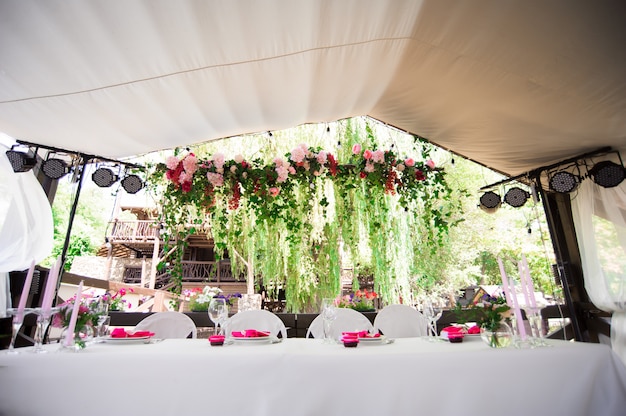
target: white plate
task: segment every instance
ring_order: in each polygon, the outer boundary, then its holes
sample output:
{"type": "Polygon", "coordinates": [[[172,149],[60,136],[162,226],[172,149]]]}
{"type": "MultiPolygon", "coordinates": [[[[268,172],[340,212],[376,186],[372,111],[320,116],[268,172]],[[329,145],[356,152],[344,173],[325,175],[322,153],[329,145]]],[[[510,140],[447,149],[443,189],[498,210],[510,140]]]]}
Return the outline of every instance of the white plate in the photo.
{"type": "Polygon", "coordinates": [[[268,336],[266,337],[232,337],[231,340],[234,344],[247,345],[268,344],[274,342],[276,338],[272,336],[268,336]]]}
{"type": "Polygon", "coordinates": [[[368,345],[374,345],[385,344],[387,343],[387,339],[384,335],[379,337],[364,337],[358,338],[359,340],[359,344],[368,345]]]}
{"type": "Polygon", "coordinates": [[[129,337],[119,338],[109,337],[105,337],[104,340],[106,343],[119,344],[145,343],[147,343],[150,338],[152,338],[152,336],[143,336],[141,337],[129,337]]]}

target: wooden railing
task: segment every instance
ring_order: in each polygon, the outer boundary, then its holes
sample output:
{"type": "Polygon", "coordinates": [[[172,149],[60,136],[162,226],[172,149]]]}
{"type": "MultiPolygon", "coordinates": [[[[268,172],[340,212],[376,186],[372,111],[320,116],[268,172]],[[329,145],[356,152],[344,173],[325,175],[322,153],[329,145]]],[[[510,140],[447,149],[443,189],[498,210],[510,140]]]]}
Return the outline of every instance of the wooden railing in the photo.
{"type": "Polygon", "coordinates": [[[111,233],[109,237],[111,241],[141,242],[154,241],[157,235],[156,221],[150,220],[143,220],[125,221],[115,220],[111,222],[111,233]]]}
{"type": "MultiPolygon", "coordinates": [[[[210,282],[214,283],[233,282],[240,280],[245,281],[245,276],[239,276],[238,280],[232,275],[230,262],[200,261],[182,261],[183,271],[183,282],[210,282]]],[[[142,269],[139,266],[134,268],[130,267],[125,270],[124,279],[124,283],[136,284],[141,282],[141,273],[142,269]]],[[[157,288],[170,281],[170,274],[166,271],[157,277],[157,288]]]]}

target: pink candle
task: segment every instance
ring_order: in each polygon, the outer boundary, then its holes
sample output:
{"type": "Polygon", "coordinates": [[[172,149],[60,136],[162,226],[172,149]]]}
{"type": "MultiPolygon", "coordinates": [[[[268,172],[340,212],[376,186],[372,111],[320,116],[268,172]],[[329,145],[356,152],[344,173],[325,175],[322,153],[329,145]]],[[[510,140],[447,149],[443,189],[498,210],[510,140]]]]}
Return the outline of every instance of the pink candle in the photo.
{"type": "Polygon", "coordinates": [[[22,317],[26,304],[27,300],[30,290],[34,273],[35,263],[34,258],[27,273],[27,274],[18,305],[18,315],[22,317]]]}
{"type": "Polygon", "coordinates": [[[509,285],[513,294],[512,298],[514,306],[514,314],[516,318],[517,324],[521,339],[524,340],[526,339],[526,334],[524,322],[522,318],[521,312],[518,304],[516,290],[515,292],[515,287],[513,279],[509,279],[509,285]]]}
{"type": "Polygon", "coordinates": [[[518,263],[518,267],[520,278],[520,283],[524,297],[526,307],[530,307],[531,305],[529,297],[527,285],[526,283],[524,267],[523,263],[521,261],[518,263]]]}
{"type": "Polygon", "coordinates": [[[56,290],[59,274],[58,272],[60,267],[60,256],[51,268],[50,268],[48,276],[44,293],[41,304],[42,310],[47,311],[51,309],[53,298],[56,290]]]}
{"type": "Polygon", "coordinates": [[[507,278],[505,270],[501,259],[499,257],[497,260],[498,262],[506,298],[507,298],[507,303],[513,310],[520,335],[523,341],[526,339],[526,334],[520,310],[518,304],[516,295],[515,288],[512,281],[507,278]]]}
{"type": "Polygon", "coordinates": [[[531,305],[534,309],[537,307],[535,295],[534,285],[531,278],[529,266],[526,258],[524,254],[522,254],[522,260],[524,267],[525,273],[525,277],[527,288],[527,290],[529,294],[531,305]]]}
{"type": "Polygon", "coordinates": [[[82,292],[83,286],[83,281],[81,280],[78,287],[75,297],[75,299],[69,324],[67,329],[66,336],[64,343],[65,346],[71,346],[73,341],[75,329],[79,311],[82,292]]]}

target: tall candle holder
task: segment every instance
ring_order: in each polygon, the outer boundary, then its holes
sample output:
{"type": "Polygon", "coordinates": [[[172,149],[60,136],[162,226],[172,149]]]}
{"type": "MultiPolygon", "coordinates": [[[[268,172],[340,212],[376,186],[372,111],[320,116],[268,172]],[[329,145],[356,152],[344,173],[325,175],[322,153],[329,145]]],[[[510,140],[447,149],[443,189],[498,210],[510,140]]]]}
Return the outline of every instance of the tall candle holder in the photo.
{"type": "Polygon", "coordinates": [[[20,352],[15,349],[15,343],[19,330],[23,324],[24,318],[26,314],[33,312],[33,308],[24,308],[22,311],[17,308],[8,308],[7,313],[12,316],[12,335],[10,345],[8,350],[8,354],[19,354],[20,352]]]}
{"type": "Polygon", "coordinates": [[[543,334],[543,321],[541,313],[543,307],[539,306],[533,306],[527,305],[523,307],[527,317],[531,329],[532,337],[532,347],[544,347],[550,345],[545,342],[543,334]]]}
{"type": "Polygon", "coordinates": [[[53,314],[57,313],[61,309],[57,307],[44,309],[40,308],[36,308],[32,311],[37,314],[37,327],[35,337],[35,343],[33,351],[35,353],[46,353],[48,352],[43,346],[45,334],[50,324],[53,314]]]}

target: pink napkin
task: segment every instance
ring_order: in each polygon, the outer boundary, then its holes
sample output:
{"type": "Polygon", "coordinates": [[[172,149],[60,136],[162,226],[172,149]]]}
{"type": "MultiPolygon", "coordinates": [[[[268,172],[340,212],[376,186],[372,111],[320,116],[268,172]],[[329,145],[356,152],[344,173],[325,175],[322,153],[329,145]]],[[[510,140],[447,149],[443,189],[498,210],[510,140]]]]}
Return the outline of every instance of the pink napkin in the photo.
{"type": "Polygon", "coordinates": [[[151,337],[155,335],[153,332],[147,331],[139,331],[131,332],[127,331],[123,328],[116,328],[112,330],[111,334],[111,338],[122,338],[145,337],[151,337]]]}
{"type": "Polygon", "coordinates": [[[480,327],[476,325],[470,327],[467,332],[469,334],[479,334],[480,332],[480,327]]]}
{"type": "Polygon", "coordinates": [[[271,333],[268,331],[260,331],[253,329],[248,329],[242,332],[238,331],[234,331],[230,334],[236,338],[249,338],[264,337],[268,337],[271,333]]]}

